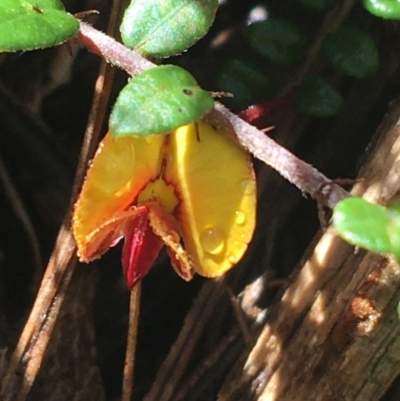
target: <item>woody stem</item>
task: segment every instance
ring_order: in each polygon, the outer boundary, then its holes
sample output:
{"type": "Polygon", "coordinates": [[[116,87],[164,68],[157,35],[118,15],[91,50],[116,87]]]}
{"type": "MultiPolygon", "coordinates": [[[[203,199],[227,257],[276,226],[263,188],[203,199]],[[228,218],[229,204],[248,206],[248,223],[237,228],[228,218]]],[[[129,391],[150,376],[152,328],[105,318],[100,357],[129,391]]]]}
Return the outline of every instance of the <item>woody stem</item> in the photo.
{"type": "MultiPolygon", "coordinates": [[[[300,159],[270,138],[263,132],[239,118],[222,105],[216,102],[214,108],[206,117],[209,121],[218,126],[223,126],[229,130],[233,130],[239,143],[255,157],[274,169],[303,192],[308,194],[326,207],[333,208],[336,203],[348,195],[346,191],[309,164],[300,159]]],[[[156,65],[147,60],[134,51],[127,48],[110,37],[81,21],[77,39],[79,43],[94,53],[102,57],[110,63],[124,70],[129,74],[134,76],[148,69],[155,67],[156,65]]]]}

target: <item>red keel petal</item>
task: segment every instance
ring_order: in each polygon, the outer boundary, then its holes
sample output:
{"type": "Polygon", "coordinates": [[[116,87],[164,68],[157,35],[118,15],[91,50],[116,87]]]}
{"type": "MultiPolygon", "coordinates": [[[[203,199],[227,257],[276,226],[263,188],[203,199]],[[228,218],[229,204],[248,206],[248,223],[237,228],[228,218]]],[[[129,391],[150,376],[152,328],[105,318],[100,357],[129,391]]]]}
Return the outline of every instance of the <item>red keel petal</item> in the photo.
{"type": "Polygon", "coordinates": [[[125,240],[122,253],[122,260],[123,272],[125,277],[127,288],[130,289],[147,274],[155,261],[163,245],[163,241],[155,234],[149,224],[149,211],[148,207],[139,207],[135,216],[126,223],[125,234],[125,240]]]}

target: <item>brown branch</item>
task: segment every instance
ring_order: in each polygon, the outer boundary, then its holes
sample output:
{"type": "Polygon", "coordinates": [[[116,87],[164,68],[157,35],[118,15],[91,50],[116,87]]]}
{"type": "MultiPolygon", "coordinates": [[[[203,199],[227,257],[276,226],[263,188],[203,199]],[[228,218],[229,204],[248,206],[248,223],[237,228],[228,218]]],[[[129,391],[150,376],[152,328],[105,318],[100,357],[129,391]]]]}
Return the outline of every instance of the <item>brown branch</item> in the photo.
{"type": "Polygon", "coordinates": [[[80,25],[80,29],[76,38],[82,46],[105,59],[109,63],[125,71],[132,76],[134,76],[142,72],[155,66],[155,65],[141,56],[136,52],[127,48],[126,47],[109,36],[97,30],[88,24],[81,21],[80,25]]]}
{"type": "MultiPolygon", "coordinates": [[[[210,121],[218,126],[224,126],[228,129],[233,129],[239,143],[253,155],[274,169],[285,178],[301,190],[320,202],[325,206],[332,208],[341,199],[348,195],[345,191],[310,165],[301,160],[267,136],[261,131],[242,120],[220,104],[216,103],[214,109],[207,117],[210,121]]],[[[103,57],[110,63],[119,67],[133,76],[155,66],[134,51],[129,49],[85,23],[81,21],[79,34],[76,36],[79,42],[93,52],[103,57]]]]}
{"type": "Polygon", "coordinates": [[[76,261],[74,240],[68,228],[63,225],[58,236],[54,252],[47,267],[38,295],[30,315],[21,335],[16,348],[12,354],[10,363],[6,370],[2,383],[0,399],[6,401],[16,400],[17,401],[24,400],[32,386],[39,368],[60,307],[65,294],[65,290],[71,278],[76,261]]]}

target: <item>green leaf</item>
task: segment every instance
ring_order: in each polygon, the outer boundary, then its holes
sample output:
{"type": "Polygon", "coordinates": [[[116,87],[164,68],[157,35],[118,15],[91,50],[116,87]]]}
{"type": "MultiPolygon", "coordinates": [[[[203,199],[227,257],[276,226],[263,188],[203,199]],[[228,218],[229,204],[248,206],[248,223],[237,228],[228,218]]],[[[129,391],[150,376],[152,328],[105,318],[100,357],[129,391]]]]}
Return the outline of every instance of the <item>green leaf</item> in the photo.
{"type": "Polygon", "coordinates": [[[268,18],[267,20],[256,22],[250,25],[248,28],[247,34],[250,46],[256,51],[276,64],[289,65],[293,64],[298,61],[306,44],[306,37],[300,31],[297,26],[286,20],[273,18],[268,18]]]}
{"type": "Polygon", "coordinates": [[[392,248],[391,252],[396,256],[399,261],[400,259],[400,204],[398,199],[392,202],[388,208],[388,212],[390,215],[390,220],[388,224],[387,230],[389,238],[391,242],[392,248]]]}
{"type": "Polygon", "coordinates": [[[121,27],[120,26],[122,39],[126,46],[133,48],[141,54],[156,57],[167,57],[183,51],[190,47],[206,34],[213,22],[218,8],[218,0],[132,0],[125,13],[121,27]]]}
{"type": "Polygon", "coordinates": [[[374,74],[377,70],[379,62],[379,57],[378,50],[374,42],[368,34],[358,28],[350,27],[343,27],[335,33],[328,36],[323,42],[321,48],[323,52],[333,67],[351,76],[358,78],[363,78],[374,74]]]}
{"type": "Polygon", "coordinates": [[[391,242],[392,250],[391,248],[391,253],[392,253],[396,256],[399,261],[400,259],[400,216],[397,214],[393,214],[393,210],[389,209],[392,215],[392,218],[387,228],[389,238],[391,242]]]}
{"type": "Polygon", "coordinates": [[[339,110],[343,103],[342,96],[336,88],[324,78],[320,76],[310,76],[300,85],[295,96],[294,95],[293,103],[297,111],[301,112],[308,115],[318,117],[329,117],[335,115],[339,110]]]}
{"type": "Polygon", "coordinates": [[[388,209],[380,205],[370,203],[361,198],[354,197],[345,199],[338,203],[334,210],[333,217],[333,221],[337,230],[341,237],[351,244],[379,253],[391,253],[393,249],[387,228],[392,218],[391,213],[388,209]]]}
{"type": "Polygon", "coordinates": [[[228,92],[233,94],[234,98],[226,98],[222,100],[230,107],[241,110],[251,105],[266,99],[272,94],[272,84],[269,78],[265,75],[263,70],[249,61],[237,59],[233,59],[225,63],[219,72],[216,79],[217,90],[228,92]]]}
{"type": "Polygon", "coordinates": [[[372,14],[379,17],[386,19],[400,19],[400,0],[364,0],[363,4],[366,9],[372,14]]]}
{"type": "Polygon", "coordinates": [[[0,5],[0,51],[5,52],[9,52],[23,50],[32,50],[56,45],[65,41],[77,33],[79,29],[79,21],[74,17],[65,11],[62,3],[58,0],[1,0],[0,5]]]}
{"type": "Polygon", "coordinates": [[[120,93],[112,111],[110,119],[110,127],[115,137],[122,136],[145,136],[153,134],[161,134],[169,132],[178,127],[197,120],[213,107],[214,101],[208,92],[201,89],[193,77],[186,71],[179,67],[171,65],[163,65],[143,72],[131,80],[120,93]]]}

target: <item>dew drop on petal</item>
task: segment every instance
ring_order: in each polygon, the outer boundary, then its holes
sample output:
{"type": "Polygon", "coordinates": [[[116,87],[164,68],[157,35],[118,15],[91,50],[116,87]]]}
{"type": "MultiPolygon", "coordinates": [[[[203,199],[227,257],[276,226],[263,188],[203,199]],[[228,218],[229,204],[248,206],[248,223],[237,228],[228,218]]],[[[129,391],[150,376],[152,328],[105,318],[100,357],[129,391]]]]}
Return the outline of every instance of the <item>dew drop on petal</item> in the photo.
{"type": "Polygon", "coordinates": [[[225,237],[223,231],[216,227],[208,227],[203,230],[200,235],[200,243],[205,252],[215,255],[219,254],[223,251],[225,244],[225,237]]]}
{"type": "Polygon", "coordinates": [[[235,264],[236,260],[236,259],[235,255],[234,255],[230,253],[228,253],[227,257],[228,261],[232,264],[235,264]]]}
{"type": "Polygon", "coordinates": [[[243,225],[245,223],[246,219],[245,213],[242,211],[239,210],[235,212],[235,220],[236,224],[241,225],[243,225]]]}

